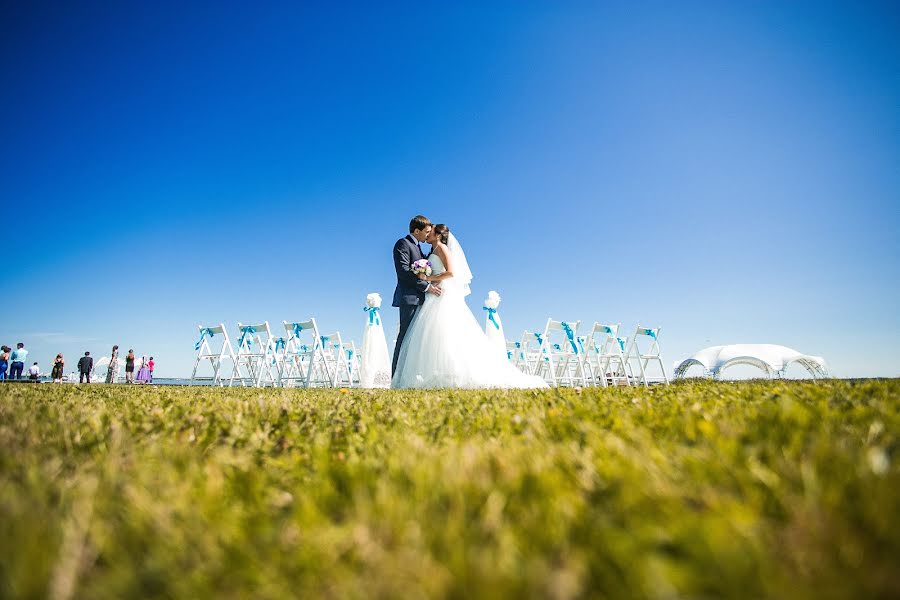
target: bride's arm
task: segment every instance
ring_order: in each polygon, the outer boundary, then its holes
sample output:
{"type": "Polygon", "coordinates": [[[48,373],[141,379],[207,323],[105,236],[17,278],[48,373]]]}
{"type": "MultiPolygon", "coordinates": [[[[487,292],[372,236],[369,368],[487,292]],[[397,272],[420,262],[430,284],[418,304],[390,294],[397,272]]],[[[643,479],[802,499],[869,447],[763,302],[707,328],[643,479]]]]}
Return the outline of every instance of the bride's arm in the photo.
{"type": "Polygon", "coordinates": [[[441,262],[445,265],[445,271],[438,275],[429,276],[419,275],[419,279],[434,283],[442,281],[453,277],[452,264],[449,253],[447,252],[446,245],[442,244],[435,248],[435,253],[441,258],[441,262]]]}

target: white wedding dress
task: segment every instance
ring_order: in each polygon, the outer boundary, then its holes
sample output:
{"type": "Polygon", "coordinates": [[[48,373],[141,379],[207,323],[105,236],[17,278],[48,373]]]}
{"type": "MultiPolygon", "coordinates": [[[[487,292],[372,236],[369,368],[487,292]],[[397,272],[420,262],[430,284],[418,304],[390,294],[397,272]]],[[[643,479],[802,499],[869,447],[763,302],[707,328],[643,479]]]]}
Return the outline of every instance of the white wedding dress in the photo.
{"type": "MultiPolygon", "coordinates": [[[[468,281],[454,277],[441,281],[442,296],[428,294],[409,327],[401,348],[396,371],[392,380],[392,388],[543,388],[548,386],[543,378],[524,374],[511,364],[488,339],[465,302],[465,297],[468,293],[468,281]]],[[[465,259],[455,240],[451,239],[450,249],[455,273],[459,273],[457,263],[458,256],[464,265],[465,259]]],[[[438,275],[446,270],[441,260],[435,253],[428,257],[432,264],[433,275],[438,275]]]]}

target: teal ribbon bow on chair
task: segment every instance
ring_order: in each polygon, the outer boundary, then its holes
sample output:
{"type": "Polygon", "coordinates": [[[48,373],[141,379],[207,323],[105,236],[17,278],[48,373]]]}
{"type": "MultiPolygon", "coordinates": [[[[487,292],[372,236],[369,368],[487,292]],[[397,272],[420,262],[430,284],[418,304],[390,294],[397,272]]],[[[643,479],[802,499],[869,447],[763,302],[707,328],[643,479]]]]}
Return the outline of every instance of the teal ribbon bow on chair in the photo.
{"type": "Polygon", "coordinates": [[[301,332],[303,328],[301,324],[299,323],[294,323],[293,326],[293,333],[295,337],[299,337],[300,333],[301,332]]]}
{"type": "Polygon", "coordinates": [[[239,349],[243,347],[246,338],[248,348],[252,345],[252,336],[247,340],[247,335],[257,332],[253,326],[246,326],[241,328],[242,335],[239,340],[239,349]]]}
{"type": "Polygon", "coordinates": [[[484,306],[483,310],[487,311],[489,320],[494,324],[496,329],[499,330],[500,326],[498,322],[495,317],[497,309],[484,306]]]}
{"type": "Polygon", "coordinates": [[[582,354],[586,353],[584,345],[585,340],[587,339],[583,336],[578,336],[576,339],[578,343],[579,348],[582,354]]]}
{"type": "MultiPolygon", "coordinates": [[[[279,346],[283,351],[286,346],[286,340],[283,338],[278,338],[274,340],[274,351],[276,354],[279,350],[279,346]]],[[[277,359],[273,356],[271,363],[273,366],[277,364],[277,359]]]]}
{"type": "Polygon", "coordinates": [[[195,350],[199,351],[203,341],[204,337],[208,335],[211,339],[214,335],[213,331],[209,328],[203,328],[200,332],[200,336],[198,340],[195,345],[195,350]]]}
{"type": "Polygon", "coordinates": [[[573,351],[577,354],[578,352],[578,348],[575,342],[574,337],[574,333],[571,326],[565,322],[561,322],[561,326],[562,326],[568,338],[569,342],[572,347],[573,351]]]}

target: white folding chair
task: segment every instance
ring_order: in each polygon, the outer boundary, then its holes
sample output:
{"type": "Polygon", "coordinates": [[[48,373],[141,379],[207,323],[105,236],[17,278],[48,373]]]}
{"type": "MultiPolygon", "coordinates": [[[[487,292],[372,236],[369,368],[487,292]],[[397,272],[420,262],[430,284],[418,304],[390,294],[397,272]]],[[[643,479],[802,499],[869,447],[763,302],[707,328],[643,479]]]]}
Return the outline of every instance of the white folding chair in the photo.
{"type": "Polygon", "coordinates": [[[340,331],[320,336],[321,344],[327,370],[331,377],[331,387],[337,387],[345,383],[348,371],[348,367],[346,355],[343,348],[343,343],[340,331]]]}
{"type": "MultiPolygon", "coordinates": [[[[658,341],[660,328],[647,328],[638,326],[632,336],[625,352],[625,361],[629,366],[633,363],[637,363],[639,376],[638,384],[649,385],[649,379],[647,375],[647,368],[649,363],[657,363],[662,373],[662,382],[668,385],[669,381],[661,355],[658,341]],[[638,339],[648,338],[652,340],[646,352],[641,351],[638,339]]],[[[632,379],[634,379],[634,369],[631,367],[632,379]]]]}
{"type": "Polygon", "coordinates": [[[530,375],[535,375],[546,353],[543,349],[543,333],[531,332],[525,329],[519,346],[521,363],[520,367],[522,371],[530,375]]]}
{"type": "Polygon", "coordinates": [[[584,355],[577,341],[577,331],[581,321],[570,322],[560,321],[549,318],[541,339],[541,360],[539,360],[536,374],[543,377],[552,385],[587,386],[584,355]]]}
{"type": "Polygon", "coordinates": [[[599,386],[606,387],[606,380],[597,376],[596,364],[591,351],[590,352],[589,336],[577,336],[576,340],[583,365],[584,375],[588,386],[599,386]]]}
{"type": "Polygon", "coordinates": [[[359,358],[354,341],[342,343],[342,356],[344,365],[343,369],[339,370],[339,379],[338,383],[345,387],[355,387],[359,385],[359,358]]]}
{"type": "Polygon", "coordinates": [[[273,338],[273,342],[271,366],[274,372],[274,385],[279,387],[282,386],[282,376],[287,358],[287,352],[288,338],[283,337],[273,338]]]}
{"type": "Polygon", "coordinates": [[[279,378],[283,385],[290,387],[297,385],[307,388],[312,387],[334,387],[334,373],[329,370],[329,366],[325,356],[322,339],[315,319],[311,317],[308,321],[291,322],[283,321],[284,329],[289,335],[283,369],[279,374],[279,378]]]}
{"type": "Polygon", "coordinates": [[[596,384],[605,387],[610,383],[617,386],[622,379],[627,386],[629,382],[624,355],[625,341],[617,338],[620,324],[607,325],[595,322],[582,343],[585,351],[586,361],[590,369],[590,376],[596,384]]]}
{"type": "Polygon", "coordinates": [[[235,364],[232,374],[231,385],[237,379],[242,386],[248,386],[259,387],[276,384],[276,379],[272,367],[272,362],[274,358],[274,340],[267,321],[253,325],[245,325],[238,323],[239,336],[235,358],[235,364]]]}
{"type": "MultiPolygon", "coordinates": [[[[225,379],[222,375],[222,364],[225,359],[231,360],[233,372],[236,361],[235,352],[232,346],[224,323],[214,327],[198,326],[199,332],[199,338],[195,345],[197,354],[190,382],[192,384],[196,381],[210,381],[212,385],[224,386],[225,379]],[[213,377],[197,377],[197,373],[200,362],[208,360],[213,370],[213,377]],[[222,336],[223,342],[221,348],[217,351],[212,350],[209,341],[216,336],[222,336]]],[[[119,361],[124,363],[124,358],[119,361]]]]}
{"type": "Polygon", "coordinates": [[[507,357],[512,364],[521,371],[528,372],[528,369],[525,363],[525,352],[523,349],[521,341],[511,341],[507,340],[506,343],[507,353],[507,357]]]}

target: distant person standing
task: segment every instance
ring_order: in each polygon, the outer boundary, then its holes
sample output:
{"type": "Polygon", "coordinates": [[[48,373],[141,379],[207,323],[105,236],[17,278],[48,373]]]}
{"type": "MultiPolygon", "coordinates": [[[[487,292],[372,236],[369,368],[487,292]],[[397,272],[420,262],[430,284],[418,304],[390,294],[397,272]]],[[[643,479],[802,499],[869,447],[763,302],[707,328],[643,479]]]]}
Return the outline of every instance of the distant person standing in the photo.
{"type": "Polygon", "coordinates": [[[150,376],[149,369],[147,365],[146,357],[142,357],[141,364],[140,368],[137,375],[137,382],[145,384],[150,382],[150,376]]]}
{"type": "Polygon", "coordinates": [[[52,369],[51,373],[51,377],[54,383],[62,383],[64,371],[64,359],[61,353],[56,356],[54,360],[52,369]]]}
{"type": "Polygon", "coordinates": [[[125,369],[126,383],[134,383],[135,357],[133,349],[129,349],[128,353],[126,356],[126,364],[125,369]]]}
{"type": "Polygon", "coordinates": [[[12,352],[11,357],[11,366],[9,378],[10,380],[14,379],[21,380],[24,367],[24,362],[27,358],[28,352],[25,348],[24,343],[20,342],[17,345],[17,349],[12,352]]]}
{"type": "Polygon", "coordinates": [[[7,379],[7,372],[9,367],[10,349],[8,346],[4,345],[0,349],[0,381],[7,379]]]}
{"type": "Polygon", "coordinates": [[[112,384],[116,383],[118,368],[118,345],[114,345],[112,348],[111,356],[108,368],[106,379],[106,384],[112,384]]]}
{"type": "Polygon", "coordinates": [[[32,366],[29,369],[29,380],[35,382],[39,380],[40,375],[40,371],[39,367],[38,362],[34,362],[32,366]]]}
{"type": "Polygon", "coordinates": [[[152,383],[153,381],[153,374],[155,365],[154,358],[155,357],[151,356],[147,364],[149,371],[149,382],[152,383]]]}
{"type": "Polygon", "coordinates": [[[79,383],[90,383],[90,377],[93,366],[93,360],[90,356],[90,352],[86,351],[84,356],[79,360],[78,365],[79,372],[80,374],[79,383]]]}

